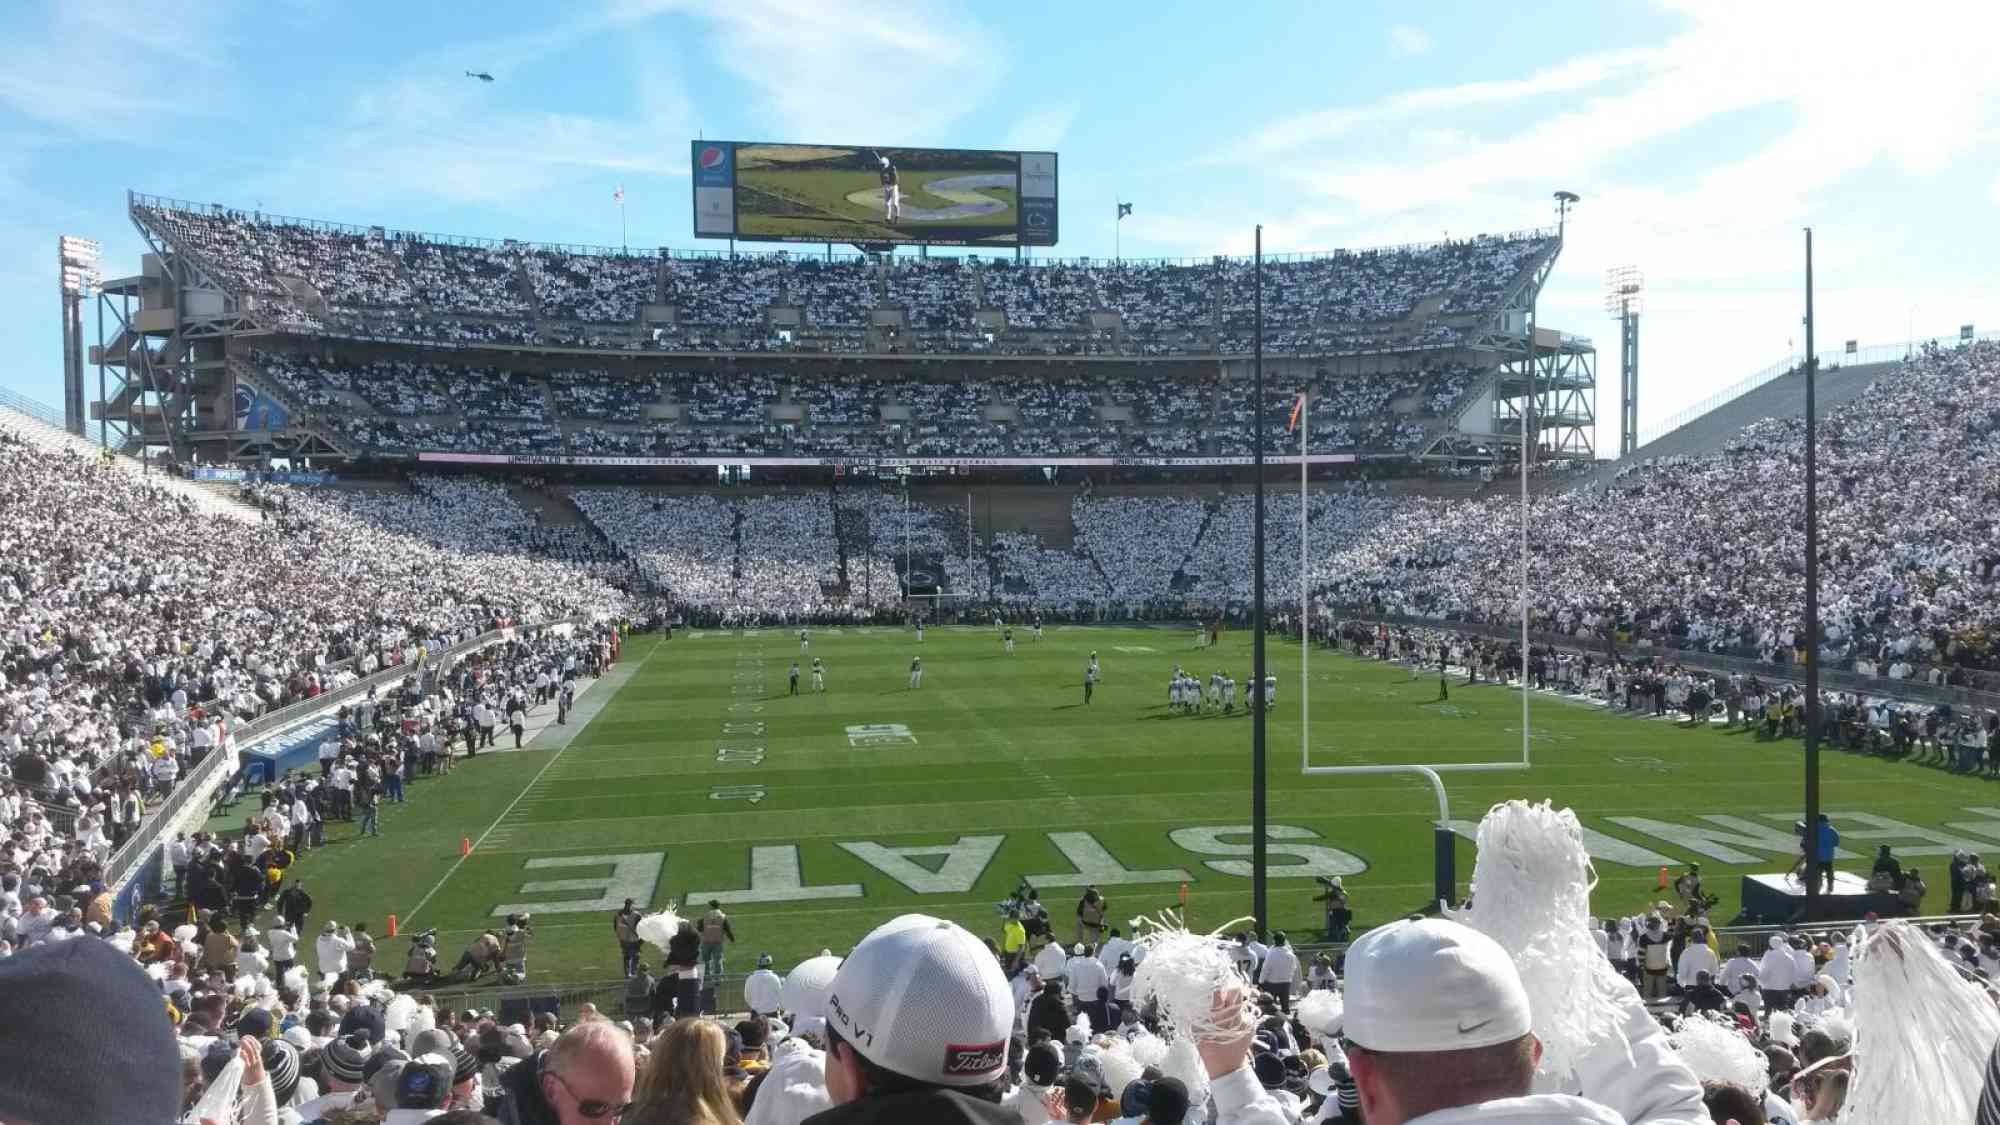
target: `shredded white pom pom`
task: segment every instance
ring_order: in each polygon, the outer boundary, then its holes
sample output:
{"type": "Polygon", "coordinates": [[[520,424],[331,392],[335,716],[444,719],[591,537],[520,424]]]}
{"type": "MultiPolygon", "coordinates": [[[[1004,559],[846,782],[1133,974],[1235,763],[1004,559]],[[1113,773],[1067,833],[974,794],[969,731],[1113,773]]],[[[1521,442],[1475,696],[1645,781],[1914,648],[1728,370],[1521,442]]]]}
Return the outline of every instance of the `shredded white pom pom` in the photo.
{"type": "Polygon", "coordinates": [[[1100,1061],[1100,1068],[1105,1077],[1109,1088],[1108,1095],[1114,1101],[1120,1099],[1126,1087],[1141,1076],[1143,1067],[1135,1058],[1129,1045],[1122,1039],[1114,1037],[1101,1046],[1093,1048],[1100,1061]]]}
{"type": "Polygon", "coordinates": [[[1149,1032],[1144,1032],[1133,1037],[1129,1042],[1130,1055],[1142,1068],[1162,1066],[1169,1049],[1167,1041],[1160,1037],[1149,1032]]]}
{"type": "Polygon", "coordinates": [[[419,1006],[414,997],[406,995],[396,997],[388,1003],[384,1011],[384,1028],[389,1031],[403,1032],[407,1030],[411,1020],[419,1006]]]}
{"type": "Polygon", "coordinates": [[[250,974],[241,974],[233,980],[231,988],[233,995],[237,998],[243,1000],[251,1000],[257,997],[260,991],[261,977],[250,974]]]}
{"type": "Polygon", "coordinates": [[[1848,1009],[1837,1009],[1827,1013],[1819,1022],[1818,1028],[1838,1044],[1852,1045],[1855,1031],[1854,1024],[1848,1009]]]}
{"type": "Polygon", "coordinates": [[[1701,1080],[1729,1082],[1745,1087],[1754,1097],[1762,1098],[1769,1085],[1768,1065],[1764,1055],[1734,1027],[1709,1018],[1695,1017],[1683,1021],[1670,1040],[1682,1058],[1701,1080]]]}
{"type": "Polygon", "coordinates": [[[635,928],[638,937],[663,952],[667,951],[669,941],[679,929],[683,919],[670,907],[659,912],[646,915],[638,922],[635,928]]]}
{"type": "Polygon", "coordinates": [[[1180,1080],[1188,1090],[1190,1105],[1199,1105],[1206,1100],[1208,1093],[1208,1079],[1206,1069],[1192,1040],[1185,1037],[1173,1040],[1159,1065],[1163,1074],[1180,1080]]]}
{"type": "Polygon", "coordinates": [[[406,1037],[412,1037],[425,1031],[431,1030],[436,1027],[436,1013],[434,1009],[429,1007],[420,1005],[410,1017],[404,1031],[406,1037]]]}
{"type": "Polygon", "coordinates": [[[1981,988],[1965,980],[1928,937],[1904,922],[1886,922],[1853,953],[1854,998],[1853,1003],[1855,1074],[1841,1119],[1860,1122],[1958,1122],[1975,1120],[1987,1061],[2000,1032],[2000,1012],[1981,988]]]}
{"type": "Polygon", "coordinates": [[[378,979],[369,982],[362,987],[361,994],[372,1002],[379,1005],[385,1004],[396,995],[387,981],[378,979]]]}
{"type": "Polygon", "coordinates": [[[229,1060],[207,1086],[202,1096],[188,1116],[195,1120],[237,1121],[237,1099],[246,1067],[239,1054],[232,1053],[229,1060]]]}
{"type": "Polygon", "coordinates": [[[1578,820],[1571,810],[1513,800],[1493,806],[1479,824],[1472,904],[1451,916],[1495,939],[1513,958],[1531,1003],[1532,1027],[1544,1047],[1538,1074],[1562,1085],[1574,1081],[1577,1063],[1592,1046],[1609,1041],[1625,1042],[1619,995],[1632,989],[1599,951],[1588,926],[1590,892],[1595,881],[1578,820]]]}
{"type": "Polygon", "coordinates": [[[1295,1011],[1296,1018],[1316,1039],[1329,1040],[1335,1037],[1342,1025],[1344,1013],[1344,1000],[1341,994],[1329,989],[1321,989],[1309,993],[1299,1001],[1295,1011]]]}
{"type": "Polygon", "coordinates": [[[302,997],[306,994],[310,984],[310,974],[303,966],[295,965],[283,974],[282,981],[283,986],[287,991],[302,997]]]}
{"type": "Polygon", "coordinates": [[[1208,935],[1193,934],[1180,926],[1179,919],[1168,912],[1161,920],[1140,919],[1146,931],[1136,942],[1147,954],[1134,973],[1133,993],[1136,1000],[1156,1002],[1161,1022],[1181,1036],[1201,1040],[1222,1040],[1241,1034],[1245,1027],[1255,1025],[1259,1015],[1252,990],[1236,970],[1229,944],[1218,935],[1249,919],[1236,919],[1208,935]],[[1218,1006],[1218,999],[1229,989],[1236,989],[1240,1000],[1233,1006],[1218,1006]]]}

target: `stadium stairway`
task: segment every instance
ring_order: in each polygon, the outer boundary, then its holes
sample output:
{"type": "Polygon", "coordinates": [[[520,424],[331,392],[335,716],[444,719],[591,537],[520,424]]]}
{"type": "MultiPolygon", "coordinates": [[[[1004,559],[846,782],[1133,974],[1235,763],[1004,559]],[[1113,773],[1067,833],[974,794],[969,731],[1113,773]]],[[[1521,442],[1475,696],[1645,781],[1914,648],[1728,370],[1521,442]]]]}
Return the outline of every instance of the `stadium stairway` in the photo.
{"type": "MultiPolygon", "coordinates": [[[[1576,478],[1574,488],[1611,484],[1624,468],[1658,458],[1707,454],[1721,449],[1747,425],[1768,418],[1801,418],[1804,413],[1804,373],[1793,370],[1757,386],[1640,447],[1626,457],[1601,464],[1594,472],[1576,478]]],[[[1815,381],[1816,405],[1822,419],[1830,409],[1859,397],[1877,378],[1896,371],[1900,363],[1877,363],[1822,370],[1815,381]]]]}
{"type": "MultiPolygon", "coordinates": [[[[1048,549],[1071,550],[1076,544],[1071,514],[1071,503],[1075,495],[1074,489],[1031,486],[993,486],[985,490],[985,505],[975,504],[991,513],[985,539],[989,544],[992,531],[1018,529],[1037,532],[1048,549]]],[[[928,496],[923,502],[932,502],[928,496]]]]}

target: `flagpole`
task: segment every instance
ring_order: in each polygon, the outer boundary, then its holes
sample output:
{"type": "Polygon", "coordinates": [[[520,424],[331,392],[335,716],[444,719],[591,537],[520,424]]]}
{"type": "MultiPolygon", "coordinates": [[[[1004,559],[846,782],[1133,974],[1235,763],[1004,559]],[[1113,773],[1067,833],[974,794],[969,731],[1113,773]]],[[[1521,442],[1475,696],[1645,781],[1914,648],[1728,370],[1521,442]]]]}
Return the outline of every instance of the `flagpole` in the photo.
{"type": "Polygon", "coordinates": [[[1122,262],[1122,219],[1124,215],[1122,199],[1115,197],[1114,242],[1114,261],[1122,262]]]}

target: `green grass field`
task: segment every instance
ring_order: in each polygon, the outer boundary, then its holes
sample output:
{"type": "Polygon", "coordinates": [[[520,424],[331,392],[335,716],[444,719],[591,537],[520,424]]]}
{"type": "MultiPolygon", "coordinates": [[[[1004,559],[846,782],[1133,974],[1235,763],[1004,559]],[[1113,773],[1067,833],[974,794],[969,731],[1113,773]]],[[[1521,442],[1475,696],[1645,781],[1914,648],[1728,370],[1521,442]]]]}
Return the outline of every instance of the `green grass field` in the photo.
{"type": "MultiPolygon", "coordinates": [[[[632,677],[566,750],[482,755],[445,778],[412,784],[408,804],[387,809],[381,839],[356,839],[343,823],[297,869],[318,899],[314,917],[439,928],[450,959],[494,914],[531,906],[537,917],[534,980],[602,980],[619,975],[607,918],[617,899],[725,898],[736,924],[729,971],[746,971],[760,950],[787,966],[825,946],[838,951],[893,914],[922,909],[997,936],[995,904],[1025,874],[1042,887],[1065,936],[1080,884],[1095,880],[1119,919],[1173,905],[1185,880],[1192,924],[1209,927],[1246,913],[1251,721],[1168,714],[1165,681],[1177,660],[1202,677],[1218,666],[1247,679],[1249,636],[1227,634],[1218,650],[1194,652],[1190,631],[1051,627],[1039,643],[1020,628],[1012,657],[989,628],[933,629],[921,649],[903,629],[815,629],[810,653],[827,660],[829,691],[787,698],[786,667],[799,654],[795,634],[781,629],[636,638],[625,650],[632,677]],[[1106,676],[1090,706],[1081,703],[1080,676],[1088,651],[1099,651],[1106,676]],[[921,690],[906,689],[908,660],[920,651],[927,667],[921,690]],[[479,842],[461,863],[460,838],[479,842]]],[[[1600,911],[1634,911],[1653,898],[1658,865],[1698,860],[1733,916],[1738,872],[1783,869],[1802,795],[1799,744],[1616,715],[1540,694],[1533,699],[1534,767],[1524,772],[1446,774],[1453,814],[1468,830],[1496,800],[1551,797],[1583,817],[1598,858],[1600,911]]],[[[1312,872],[1343,872],[1364,925],[1419,907],[1430,887],[1432,790],[1412,776],[1301,776],[1298,647],[1273,643],[1269,659],[1281,686],[1270,729],[1271,920],[1297,937],[1318,931],[1312,872]]],[[[1315,651],[1311,664],[1313,760],[1321,764],[1494,761],[1519,756],[1520,696],[1502,687],[1452,685],[1450,703],[1436,703],[1436,676],[1315,651]]],[[[2000,800],[1986,783],[1908,764],[1828,753],[1824,797],[1851,849],[1866,855],[1882,840],[1926,869],[1941,910],[1950,848],[2000,839],[2000,800]]],[[[1459,844],[1460,886],[1472,873],[1471,845],[1459,844]]],[[[383,944],[383,964],[400,968],[401,942],[383,944]]]]}
{"type": "MultiPolygon", "coordinates": [[[[809,171],[784,168],[753,169],[746,166],[738,170],[739,187],[783,203],[789,213],[775,214],[745,208],[739,215],[739,227],[744,237],[808,237],[835,241],[878,238],[947,237],[962,229],[970,237],[1013,230],[1018,221],[1017,202],[1012,188],[985,188],[979,194],[1008,203],[1005,210],[947,220],[908,219],[893,226],[883,223],[878,178],[874,172],[830,169],[809,171]],[[868,203],[858,203],[849,197],[858,192],[869,192],[868,203]]],[[[901,177],[903,205],[912,211],[950,207],[954,201],[927,191],[930,182],[967,175],[967,170],[905,171],[901,177]]]]}

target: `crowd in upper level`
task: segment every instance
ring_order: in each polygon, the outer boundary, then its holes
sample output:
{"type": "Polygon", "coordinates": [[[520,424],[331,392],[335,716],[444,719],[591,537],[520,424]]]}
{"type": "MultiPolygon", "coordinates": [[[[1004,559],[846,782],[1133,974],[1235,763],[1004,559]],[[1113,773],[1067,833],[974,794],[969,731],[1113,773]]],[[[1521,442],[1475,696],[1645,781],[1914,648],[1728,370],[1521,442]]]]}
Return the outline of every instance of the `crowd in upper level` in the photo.
{"type": "MultiPolygon", "coordinates": [[[[250,351],[247,368],[296,404],[295,418],[318,418],[363,454],[397,455],[430,451],[636,456],[726,454],[824,457],[966,456],[1134,457],[1247,455],[1254,451],[1253,402],[1243,381],[1048,371],[1031,374],[969,372],[958,378],[927,372],[807,372],[716,370],[613,372],[605,369],[517,370],[406,359],[340,360],[314,354],[250,351]]],[[[1405,453],[1421,451],[1477,382],[1475,371],[1460,364],[1413,362],[1367,375],[1314,374],[1310,379],[1309,453],[1405,453]]],[[[1299,388],[1273,386],[1266,392],[1266,454],[1296,453],[1299,440],[1284,429],[1299,388]]]]}
{"type": "MultiPolygon", "coordinates": [[[[277,327],[306,334],[439,342],[693,351],[882,351],[1151,355],[1249,352],[1256,304],[1253,267],[1241,258],[1180,262],[956,258],[876,259],[787,253],[695,256],[458,240],[136,198],[130,212],[143,231],[186,256],[225,291],[255,299],[252,312],[277,327]],[[879,309],[895,334],[871,341],[879,309]]],[[[1267,351],[1343,351],[1447,344],[1490,315],[1556,246],[1552,236],[1533,233],[1266,261],[1263,271],[1267,351]]]]}

